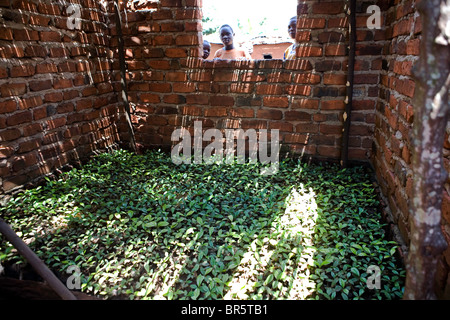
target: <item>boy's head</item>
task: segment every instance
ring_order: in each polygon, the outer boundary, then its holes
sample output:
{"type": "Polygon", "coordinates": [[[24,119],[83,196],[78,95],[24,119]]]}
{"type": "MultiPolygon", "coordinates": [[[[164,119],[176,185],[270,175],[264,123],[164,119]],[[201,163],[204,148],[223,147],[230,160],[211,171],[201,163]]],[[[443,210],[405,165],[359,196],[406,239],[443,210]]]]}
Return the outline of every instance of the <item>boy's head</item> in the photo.
{"type": "Polygon", "coordinates": [[[220,38],[226,49],[233,49],[233,44],[234,32],[230,25],[225,24],[220,27],[219,32],[220,38]]]}
{"type": "Polygon", "coordinates": [[[297,16],[293,16],[289,21],[288,28],[288,32],[292,39],[294,39],[296,38],[297,20],[297,16]]]}
{"type": "Polygon", "coordinates": [[[210,43],[206,40],[204,40],[203,43],[203,59],[207,59],[209,57],[211,49],[211,47],[210,43]]]}

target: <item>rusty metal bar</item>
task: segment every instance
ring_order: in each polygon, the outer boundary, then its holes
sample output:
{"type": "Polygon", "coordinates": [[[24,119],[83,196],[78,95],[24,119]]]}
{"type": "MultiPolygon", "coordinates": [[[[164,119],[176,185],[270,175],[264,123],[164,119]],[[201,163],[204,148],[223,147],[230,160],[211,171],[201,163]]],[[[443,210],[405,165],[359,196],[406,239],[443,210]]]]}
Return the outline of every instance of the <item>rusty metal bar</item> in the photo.
{"type": "Polygon", "coordinates": [[[62,299],[67,300],[78,300],[69,289],[61,282],[35,253],[24,243],[4,220],[0,218],[0,231],[6,238],[18,251],[32,266],[35,270],[49,285],[62,299]]]}
{"type": "Polygon", "coordinates": [[[349,55],[348,68],[347,91],[345,105],[344,119],[343,138],[341,156],[341,166],[346,168],[348,164],[348,154],[349,134],[351,122],[351,117],[353,101],[354,73],[355,62],[356,32],[356,0],[351,0],[349,10],[350,19],[349,24],[349,55]]]}

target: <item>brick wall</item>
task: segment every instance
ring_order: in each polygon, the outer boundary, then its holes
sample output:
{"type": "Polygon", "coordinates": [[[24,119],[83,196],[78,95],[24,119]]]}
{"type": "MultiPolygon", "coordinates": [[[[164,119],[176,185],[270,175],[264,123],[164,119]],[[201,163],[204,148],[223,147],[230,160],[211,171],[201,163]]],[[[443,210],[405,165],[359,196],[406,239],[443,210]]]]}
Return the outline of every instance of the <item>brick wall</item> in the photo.
{"type": "Polygon", "coordinates": [[[104,149],[113,145],[118,141],[117,125],[115,123],[118,117],[118,99],[115,90],[116,84],[113,78],[112,67],[114,56],[109,46],[109,7],[92,0],[71,1],[2,0],[0,6],[0,194],[11,191],[41,176],[49,173],[71,162],[76,162],[96,150],[104,149]],[[73,30],[69,18],[73,11],[69,10],[70,4],[80,4],[81,26],[73,30]]]}
{"type": "MultiPolygon", "coordinates": [[[[412,187],[413,179],[411,167],[411,147],[410,134],[412,130],[414,115],[411,103],[414,94],[415,84],[412,74],[412,67],[418,58],[422,25],[420,17],[415,8],[415,1],[411,0],[398,1],[386,11],[385,19],[386,33],[386,39],[383,52],[380,93],[376,110],[376,127],[374,136],[375,150],[373,160],[382,194],[384,195],[388,213],[399,236],[408,247],[410,235],[410,224],[408,208],[410,199],[412,199],[412,187]]],[[[439,264],[437,281],[440,297],[450,298],[450,246],[445,252],[439,264]]],[[[447,179],[444,194],[442,229],[450,244],[450,200],[449,196],[450,186],[450,179],[447,179]]],[[[446,168],[450,173],[449,149],[450,143],[448,135],[450,131],[450,125],[448,125],[446,142],[444,149],[446,168]]]]}
{"type": "MultiPolygon", "coordinates": [[[[250,62],[224,61],[217,62],[198,59],[201,36],[201,2],[192,0],[166,1],[154,2],[153,11],[128,12],[126,19],[125,38],[129,78],[129,92],[137,141],[147,147],[156,146],[171,146],[171,133],[180,126],[191,128],[194,120],[201,120],[204,128],[279,129],[283,148],[301,155],[330,159],[339,159],[341,151],[344,104],[347,76],[348,19],[343,1],[299,1],[298,10],[299,19],[297,36],[301,45],[298,51],[299,58],[294,61],[270,60],[255,60],[250,62]]],[[[377,31],[369,30],[362,19],[358,29],[358,59],[355,80],[355,110],[352,116],[353,124],[350,131],[350,160],[366,160],[370,157],[375,116],[375,103],[377,99],[382,46],[376,44],[378,38],[384,36],[377,31]]],[[[358,9],[360,13],[366,8],[360,4],[358,9]]]]}
{"type": "MultiPolygon", "coordinates": [[[[192,130],[194,120],[201,120],[204,129],[279,129],[283,150],[303,156],[332,160],[340,159],[348,58],[348,31],[347,0],[298,0],[298,59],[291,61],[274,60],[232,61],[204,61],[200,59],[201,35],[201,0],[134,0],[121,5],[127,74],[128,91],[136,140],[145,147],[171,147],[171,133],[181,126],[192,130]]],[[[120,93],[118,42],[112,1],[75,0],[71,1],[0,0],[0,194],[8,193],[56,169],[129,139],[120,93]],[[81,4],[82,27],[72,31],[67,9],[70,4],[81,4]]],[[[414,115],[411,102],[415,89],[411,69],[418,57],[421,28],[421,23],[413,0],[357,1],[357,36],[354,99],[349,145],[349,160],[371,160],[374,166],[386,207],[387,216],[391,219],[398,238],[408,244],[409,238],[408,202],[412,193],[411,149],[410,134],[414,115]],[[382,30],[369,29],[367,6],[377,4],[383,11],[382,30]]],[[[442,297],[450,297],[450,248],[445,251],[438,267],[437,283],[442,297]]],[[[444,194],[442,228],[450,244],[450,180],[446,181],[444,194]]],[[[448,130],[444,148],[446,169],[450,172],[450,143],[448,130]]]]}

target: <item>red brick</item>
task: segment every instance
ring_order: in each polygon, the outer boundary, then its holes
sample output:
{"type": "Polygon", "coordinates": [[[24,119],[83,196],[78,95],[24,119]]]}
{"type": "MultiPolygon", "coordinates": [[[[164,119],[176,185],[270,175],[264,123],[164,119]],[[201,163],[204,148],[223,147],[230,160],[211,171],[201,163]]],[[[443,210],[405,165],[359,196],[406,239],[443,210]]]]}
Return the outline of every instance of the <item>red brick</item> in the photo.
{"type": "Polygon", "coordinates": [[[313,121],[316,122],[322,122],[327,121],[328,117],[326,114],[313,114],[313,121]]]}
{"type": "Polygon", "coordinates": [[[371,127],[370,127],[366,125],[358,125],[352,124],[350,128],[350,132],[349,134],[353,136],[368,136],[372,135],[372,132],[371,127]]]}
{"type": "Polygon", "coordinates": [[[86,109],[92,108],[93,106],[93,100],[91,99],[81,99],[83,100],[78,100],[76,104],[76,110],[79,111],[86,109]]]}
{"type": "Polygon", "coordinates": [[[55,58],[59,58],[68,57],[69,55],[69,51],[65,48],[58,47],[54,47],[49,49],[50,53],[50,57],[55,58]]]}
{"type": "Polygon", "coordinates": [[[194,45],[198,45],[199,43],[199,36],[197,35],[184,34],[176,37],[175,41],[176,45],[182,46],[187,45],[185,46],[194,45]]]}
{"type": "Polygon", "coordinates": [[[56,4],[39,3],[38,6],[38,11],[41,13],[51,15],[60,15],[61,13],[59,6],[56,4]]]}
{"type": "Polygon", "coordinates": [[[158,95],[147,93],[143,93],[145,94],[140,94],[139,98],[141,102],[146,103],[158,103],[160,102],[160,98],[158,95]]]}
{"type": "Polygon", "coordinates": [[[409,55],[413,55],[418,56],[420,51],[420,39],[412,39],[414,40],[410,40],[407,42],[407,46],[406,53],[409,55]]]}
{"type": "Polygon", "coordinates": [[[325,73],[323,77],[323,83],[327,85],[345,85],[347,81],[347,75],[343,74],[327,73],[325,73]]]}
{"type": "Polygon", "coordinates": [[[7,119],[7,125],[10,126],[14,126],[16,125],[25,123],[33,121],[32,120],[32,113],[29,111],[25,111],[21,112],[15,113],[14,114],[9,116],[7,119]]]}
{"type": "Polygon", "coordinates": [[[379,82],[379,75],[377,74],[356,74],[354,77],[354,83],[357,84],[378,84],[379,82]]]}
{"type": "Polygon", "coordinates": [[[131,82],[133,83],[129,83],[128,87],[128,91],[149,91],[150,89],[150,84],[145,82],[131,82]]]}
{"type": "Polygon", "coordinates": [[[187,95],[186,98],[186,103],[189,104],[193,104],[208,105],[209,103],[209,96],[207,95],[201,95],[195,94],[197,95],[187,95]]]}
{"type": "Polygon", "coordinates": [[[313,123],[308,122],[299,124],[295,127],[297,133],[318,133],[319,131],[319,125],[313,123]]]}
{"type": "Polygon", "coordinates": [[[63,94],[60,92],[52,92],[45,94],[44,98],[45,102],[59,102],[63,100],[63,94]]]}
{"type": "Polygon", "coordinates": [[[395,61],[394,66],[394,72],[401,75],[412,75],[412,70],[413,62],[411,61],[395,61]]]}
{"type": "Polygon", "coordinates": [[[228,109],[225,107],[214,107],[212,108],[206,108],[204,111],[204,116],[207,117],[226,117],[228,114],[228,109]]]}
{"type": "Polygon", "coordinates": [[[307,144],[308,142],[308,135],[304,134],[293,133],[289,133],[284,135],[284,143],[294,143],[307,144]]]}
{"type": "Polygon", "coordinates": [[[320,83],[321,78],[320,75],[316,74],[308,73],[301,73],[299,74],[295,74],[293,80],[293,82],[297,83],[308,84],[316,84],[320,83]]]}
{"type": "Polygon", "coordinates": [[[60,79],[54,79],[53,85],[54,89],[64,89],[69,88],[73,86],[72,79],[62,78],[58,78],[60,79]]]}
{"type": "Polygon", "coordinates": [[[8,83],[1,85],[0,90],[0,92],[2,97],[15,96],[19,96],[25,94],[27,90],[26,84],[24,83],[8,83]]]}
{"type": "Polygon", "coordinates": [[[42,100],[41,96],[33,96],[35,97],[30,97],[21,99],[19,102],[19,108],[21,109],[25,109],[34,108],[43,104],[43,100],[42,100]]]}
{"type": "Polygon", "coordinates": [[[180,109],[182,115],[200,116],[203,114],[203,108],[194,106],[185,106],[180,109]]]}
{"type": "Polygon", "coordinates": [[[299,85],[290,85],[285,87],[285,92],[290,95],[296,95],[309,96],[311,93],[311,86],[299,85]]]}
{"type": "Polygon", "coordinates": [[[308,112],[294,111],[286,111],[284,115],[284,119],[288,121],[307,121],[311,120],[311,114],[307,113],[308,112]]]}
{"type": "Polygon", "coordinates": [[[147,124],[152,125],[158,125],[160,126],[167,125],[168,122],[166,118],[162,116],[158,116],[152,115],[152,116],[147,118],[147,124]]]}
{"type": "Polygon", "coordinates": [[[281,85],[271,84],[261,84],[256,86],[256,93],[260,95],[281,95],[283,92],[283,88],[281,85]]]}
{"type": "Polygon", "coordinates": [[[30,15],[30,18],[29,23],[32,25],[44,26],[48,26],[52,18],[39,15],[30,15]]]}
{"type": "Polygon", "coordinates": [[[67,120],[65,117],[61,117],[59,118],[58,118],[47,121],[48,129],[51,130],[55,129],[56,128],[64,126],[66,124],[67,120]]]}
{"type": "Polygon", "coordinates": [[[42,119],[46,117],[47,117],[47,111],[46,107],[40,107],[42,108],[37,108],[33,109],[33,117],[35,121],[42,119]]]}
{"type": "Polygon", "coordinates": [[[345,104],[343,100],[323,100],[321,104],[321,110],[344,110],[345,108],[345,104]]]}
{"type": "Polygon", "coordinates": [[[37,31],[24,29],[13,29],[14,39],[14,40],[19,41],[35,41],[39,40],[39,34],[37,31]]]}
{"type": "Polygon", "coordinates": [[[7,113],[9,113],[17,110],[17,101],[14,99],[10,99],[8,100],[7,100],[0,102],[0,114],[7,113]]]}
{"type": "Polygon", "coordinates": [[[233,108],[232,110],[231,108],[230,114],[232,117],[245,118],[250,118],[254,117],[254,110],[249,108],[233,108]]]}
{"type": "Polygon", "coordinates": [[[447,221],[448,224],[450,224],[450,196],[445,189],[443,192],[442,211],[442,215],[443,219],[447,221]]]}
{"type": "Polygon", "coordinates": [[[81,91],[83,97],[87,97],[89,96],[96,95],[98,92],[97,88],[94,86],[90,86],[85,88],[81,91]]]}
{"type": "Polygon", "coordinates": [[[161,0],[160,3],[161,7],[183,7],[183,1],[181,0],[161,0]]]}
{"type": "MultiPolygon", "coordinates": [[[[312,70],[313,68],[311,62],[305,59],[293,59],[291,60],[286,60],[285,63],[285,69],[288,70],[300,70],[305,71],[312,70]]],[[[271,60],[266,60],[269,61],[271,60]]]]}
{"type": "Polygon", "coordinates": [[[185,27],[184,27],[186,32],[193,32],[191,31],[201,32],[202,30],[202,23],[200,22],[191,22],[187,21],[189,22],[185,22],[185,27]]]}
{"type": "Polygon", "coordinates": [[[39,144],[40,139],[35,139],[33,140],[27,141],[19,144],[19,147],[18,154],[28,152],[39,148],[40,144],[40,142],[39,144]]]}
{"type": "Polygon", "coordinates": [[[396,37],[400,35],[409,35],[412,30],[412,23],[413,25],[414,18],[411,17],[411,18],[403,20],[400,21],[395,24],[393,28],[393,37],[396,37]]]}
{"type": "Polygon", "coordinates": [[[404,80],[396,79],[395,81],[394,88],[400,93],[412,98],[414,96],[415,86],[415,82],[411,80],[406,79],[404,80]]]}
{"type": "Polygon", "coordinates": [[[0,141],[9,141],[18,139],[21,135],[20,130],[19,130],[15,128],[11,129],[7,129],[0,132],[0,141]]]}
{"type": "Polygon", "coordinates": [[[256,129],[254,130],[261,129],[267,129],[267,121],[265,120],[246,120],[246,119],[241,121],[241,128],[244,129],[256,129]]]}
{"type": "Polygon", "coordinates": [[[292,107],[296,109],[318,109],[319,105],[319,100],[307,99],[296,99],[295,101],[294,99],[293,105],[292,107]]]}
{"type": "Polygon", "coordinates": [[[13,40],[13,33],[11,29],[9,28],[4,27],[0,27],[0,39],[3,40],[13,40]]]}
{"type": "Polygon", "coordinates": [[[242,81],[247,82],[261,82],[265,80],[266,78],[267,77],[263,74],[259,74],[254,72],[247,72],[242,75],[242,81]]]}
{"type": "MultiPolygon", "coordinates": [[[[64,62],[58,64],[58,71],[61,72],[75,72],[77,66],[75,62],[64,61],[64,62]]],[[[94,76],[95,78],[95,75],[94,76]]]]}
{"type": "Polygon", "coordinates": [[[322,123],[321,125],[320,123],[320,132],[324,134],[342,134],[343,126],[341,125],[334,125],[322,123]]]}
{"type": "Polygon", "coordinates": [[[59,32],[53,31],[42,31],[39,33],[40,41],[45,42],[60,42],[61,40],[61,36],[59,32]]]}
{"type": "Polygon", "coordinates": [[[287,97],[265,97],[264,96],[263,101],[264,106],[270,107],[274,107],[287,108],[289,105],[289,101],[287,97]]]}
{"type": "Polygon", "coordinates": [[[210,97],[210,105],[213,106],[233,106],[235,102],[233,97],[229,96],[219,96],[215,95],[210,97]]]}
{"type": "Polygon", "coordinates": [[[32,65],[22,65],[18,66],[14,66],[11,68],[10,75],[12,77],[27,77],[31,76],[35,74],[35,67],[32,65]]]}
{"type": "Polygon", "coordinates": [[[66,100],[71,100],[77,97],[79,97],[79,91],[77,90],[71,90],[67,91],[64,91],[63,94],[63,99],[66,100]]]}
{"type": "Polygon", "coordinates": [[[187,53],[186,49],[180,48],[169,48],[165,50],[165,56],[171,58],[180,58],[187,57],[187,53]]]}
{"type": "Polygon", "coordinates": [[[52,88],[52,81],[50,80],[38,80],[34,81],[31,81],[29,84],[30,90],[33,91],[38,91],[47,90],[52,88]]]}
{"type": "Polygon", "coordinates": [[[230,92],[233,93],[244,93],[248,94],[253,92],[254,90],[255,84],[251,83],[231,83],[230,88],[230,92]]]}
{"type": "Polygon", "coordinates": [[[14,153],[14,149],[11,147],[0,146],[0,159],[4,159],[9,157],[14,153]]]}
{"type": "Polygon", "coordinates": [[[184,8],[184,9],[175,11],[175,19],[178,20],[189,20],[200,19],[202,18],[202,14],[201,10],[197,9],[188,9],[184,8]]]}
{"type": "Polygon", "coordinates": [[[258,118],[276,120],[281,120],[283,116],[283,115],[282,111],[278,110],[262,109],[261,109],[257,111],[257,113],[256,117],[258,118]]]}
{"type": "Polygon", "coordinates": [[[297,57],[319,57],[323,55],[323,51],[322,47],[314,46],[308,46],[304,45],[302,46],[298,46],[296,50],[297,57]]]}
{"type": "Polygon", "coordinates": [[[315,14],[324,14],[333,15],[341,13],[344,13],[344,4],[339,2],[320,2],[318,3],[314,3],[312,6],[312,13],[315,14]]]}
{"type": "Polygon", "coordinates": [[[269,129],[272,130],[278,130],[282,132],[293,132],[293,124],[288,122],[271,121],[270,123],[269,121],[269,129]]]}
{"type": "Polygon", "coordinates": [[[323,18],[298,18],[297,21],[297,25],[298,29],[320,29],[325,27],[326,20],[323,18]]]}
{"type": "Polygon", "coordinates": [[[40,74],[45,73],[56,73],[58,70],[56,65],[52,63],[41,63],[36,65],[36,73],[40,74]]]}
{"type": "Polygon", "coordinates": [[[175,94],[171,94],[163,97],[163,102],[171,104],[182,104],[186,102],[186,98],[182,95],[175,94]]]}
{"type": "Polygon", "coordinates": [[[166,73],[166,81],[175,82],[183,82],[187,81],[187,74],[184,72],[170,72],[166,73]]]}
{"type": "Polygon", "coordinates": [[[14,58],[18,57],[19,58],[24,57],[24,49],[17,45],[13,44],[11,45],[6,45],[0,46],[0,58],[4,58],[8,59],[10,58],[14,58]]]}
{"type": "Polygon", "coordinates": [[[0,78],[7,78],[8,76],[8,69],[5,67],[0,67],[0,78]]]}
{"type": "Polygon", "coordinates": [[[325,55],[328,56],[345,56],[347,53],[347,49],[346,45],[340,44],[328,44],[330,45],[325,45],[325,55]]]}
{"type": "Polygon", "coordinates": [[[326,146],[321,145],[317,146],[317,151],[319,155],[331,158],[339,158],[341,153],[339,148],[338,147],[326,146]]]}
{"type": "Polygon", "coordinates": [[[172,68],[172,66],[170,62],[166,60],[150,60],[148,63],[148,64],[152,69],[163,70],[167,70],[172,68]]]}
{"type": "MultiPolygon", "coordinates": [[[[291,82],[292,76],[291,72],[283,72],[277,71],[267,75],[267,82],[272,83],[287,83],[291,82]]],[[[264,75],[261,75],[261,77],[264,77],[264,75]]]]}
{"type": "Polygon", "coordinates": [[[173,83],[173,92],[184,93],[188,93],[195,92],[197,91],[196,87],[196,83],[192,82],[177,82],[173,83]]]}

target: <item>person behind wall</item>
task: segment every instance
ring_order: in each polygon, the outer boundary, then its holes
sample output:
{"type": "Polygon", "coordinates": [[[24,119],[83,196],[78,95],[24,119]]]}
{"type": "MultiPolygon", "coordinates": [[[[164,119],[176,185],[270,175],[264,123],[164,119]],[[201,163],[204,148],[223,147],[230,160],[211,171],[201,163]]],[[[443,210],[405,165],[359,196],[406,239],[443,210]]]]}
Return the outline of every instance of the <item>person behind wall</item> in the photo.
{"type": "Polygon", "coordinates": [[[286,60],[295,59],[296,57],[296,49],[297,45],[296,40],[297,18],[296,15],[290,19],[288,26],[288,32],[291,37],[295,42],[285,50],[283,59],[286,60]]]}
{"type": "Polygon", "coordinates": [[[251,57],[249,53],[241,48],[236,48],[234,45],[234,37],[235,35],[233,29],[228,25],[226,24],[220,27],[219,32],[220,38],[224,46],[224,47],[220,49],[215,52],[214,59],[231,60],[251,60],[251,57]]]}
{"type": "Polygon", "coordinates": [[[203,59],[207,59],[209,57],[211,49],[211,47],[210,43],[206,40],[204,40],[203,43],[203,59]]]}

